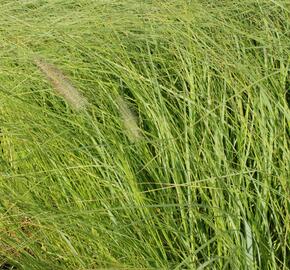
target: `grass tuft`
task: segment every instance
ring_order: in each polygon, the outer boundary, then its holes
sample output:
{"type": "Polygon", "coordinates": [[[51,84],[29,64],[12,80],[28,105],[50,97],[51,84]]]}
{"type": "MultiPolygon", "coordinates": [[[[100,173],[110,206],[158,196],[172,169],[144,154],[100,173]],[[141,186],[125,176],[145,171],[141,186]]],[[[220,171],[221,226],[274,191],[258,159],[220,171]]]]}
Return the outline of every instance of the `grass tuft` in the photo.
{"type": "Polygon", "coordinates": [[[289,5],[283,0],[254,0],[232,1],[184,0],[151,1],[137,0],[116,1],[98,0],[37,0],[21,1],[1,0],[0,19],[0,269],[30,270],[73,269],[206,269],[219,270],[223,269],[290,270],[290,183],[289,179],[290,157],[289,59],[290,29],[289,5]]]}

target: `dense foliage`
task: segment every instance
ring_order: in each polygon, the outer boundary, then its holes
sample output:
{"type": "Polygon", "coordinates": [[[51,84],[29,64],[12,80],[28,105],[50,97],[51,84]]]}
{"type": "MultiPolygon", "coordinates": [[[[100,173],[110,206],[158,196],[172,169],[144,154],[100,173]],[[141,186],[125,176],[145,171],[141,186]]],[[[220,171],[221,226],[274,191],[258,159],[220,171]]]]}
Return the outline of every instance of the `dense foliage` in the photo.
{"type": "Polygon", "coordinates": [[[0,0],[0,177],[0,269],[273,269],[290,269],[290,198],[289,169],[290,165],[289,140],[290,116],[289,102],[290,28],[289,5],[284,0],[246,0],[242,1],[176,0],[159,1],[131,0],[17,0],[0,0]],[[75,110],[67,100],[56,92],[53,85],[35,63],[35,58],[41,58],[61,70],[89,104],[83,111],[75,110]]]}

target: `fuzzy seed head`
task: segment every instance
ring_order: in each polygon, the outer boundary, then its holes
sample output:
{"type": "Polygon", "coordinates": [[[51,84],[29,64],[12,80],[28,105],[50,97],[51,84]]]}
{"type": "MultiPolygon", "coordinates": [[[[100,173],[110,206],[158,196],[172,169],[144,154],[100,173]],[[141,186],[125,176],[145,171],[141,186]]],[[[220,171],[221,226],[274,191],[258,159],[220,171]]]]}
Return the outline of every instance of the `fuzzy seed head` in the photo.
{"type": "Polygon", "coordinates": [[[82,95],[79,90],[78,90],[74,87],[70,81],[58,68],[53,65],[48,63],[45,60],[38,58],[34,60],[34,61],[36,65],[40,70],[47,78],[50,82],[54,89],[56,93],[64,98],[66,102],[72,106],[75,110],[79,111],[85,109],[85,107],[89,104],[86,98],[82,96],[82,95]]]}

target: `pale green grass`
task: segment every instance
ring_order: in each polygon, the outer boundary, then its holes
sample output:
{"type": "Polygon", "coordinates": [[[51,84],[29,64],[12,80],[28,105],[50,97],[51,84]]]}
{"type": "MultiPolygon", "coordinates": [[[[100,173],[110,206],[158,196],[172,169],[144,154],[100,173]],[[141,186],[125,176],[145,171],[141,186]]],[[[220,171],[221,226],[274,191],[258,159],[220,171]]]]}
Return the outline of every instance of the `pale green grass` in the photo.
{"type": "Polygon", "coordinates": [[[290,269],[290,165],[289,136],[290,119],[289,100],[290,28],[289,5],[286,0],[202,1],[172,0],[168,1],[32,0],[22,1],[0,0],[0,140],[1,144],[0,167],[0,269],[263,269],[290,269]],[[54,91],[53,87],[33,61],[39,56],[62,71],[88,102],[86,110],[78,111],[54,91]],[[124,100],[124,105],[120,106],[120,99],[124,100]]]}

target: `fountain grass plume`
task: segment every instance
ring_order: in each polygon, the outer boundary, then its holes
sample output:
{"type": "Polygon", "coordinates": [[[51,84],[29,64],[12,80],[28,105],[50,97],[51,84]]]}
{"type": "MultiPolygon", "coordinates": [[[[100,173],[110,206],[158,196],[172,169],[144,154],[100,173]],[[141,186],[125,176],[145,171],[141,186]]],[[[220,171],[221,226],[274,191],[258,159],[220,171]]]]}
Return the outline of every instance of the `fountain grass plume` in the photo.
{"type": "Polygon", "coordinates": [[[133,111],[130,108],[128,103],[120,96],[118,96],[117,101],[116,99],[119,112],[122,118],[125,131],[130,141],[133,142],[139,141],[142,137],[140,130],[139,126],[138,128],[137,118],[133,111]]]}
{"type": "Polygon", "coordinates": [[[82,95],[80,91],[74,87],[72,83],[68,78],[62,71],[55,66],[40,58],[34,58],[34,62],[39,69],[46,77],[49,80],[55,91],[59,96],[63,97],[66,102],[71,105],[71,107],[78,111],[85,109],[89,104],[86,98],[82,95]]]}

